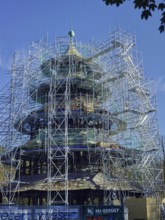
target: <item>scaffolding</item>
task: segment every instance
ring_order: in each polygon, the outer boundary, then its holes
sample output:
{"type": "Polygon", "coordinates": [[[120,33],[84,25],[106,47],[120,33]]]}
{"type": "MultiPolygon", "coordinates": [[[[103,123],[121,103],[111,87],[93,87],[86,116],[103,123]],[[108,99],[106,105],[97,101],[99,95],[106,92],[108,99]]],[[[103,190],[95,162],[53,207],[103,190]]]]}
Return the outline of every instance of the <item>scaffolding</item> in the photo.
{"type": "MultiPolygon", "coordinates": [[[[112,204],[115,199],[122,200],[129,195],[135,195],[156,197],[162,189],[163,182],[161,162],[160,161],[161,153],[154,82],[146,79],[143,74],[143,65],[141,53],[136,50],[136,43],[135,36],[120,29],[111,33],[110,38],[106,41],[89,44],[74,41],[73,32],[69,31],[69,37],[57,37],[54,44],[49,44],[47,38],[30,44],[27,56],[23,59],[15,54],[13,58],[11,73],[11,82],[0,91],[0,143],[1,149],[0,154],[1,182],[0,186],[1,190],[2,203],[9,204],[24,204],[21,193],[33,189],[46,191],[45,204],[49,206],[62,204],[66,206],[70,204],[69,194],[70,190],[89,188],[103,191],[103,204],[112,204]],[[26,177],[33,175],[38,179],[35,186],[31,187],[30,180],[26,177]],[[70,179],[74,172],[78,176],[74,179],[70,179]],[[45,175],[41,180],[41,174],[45,175]],[[92,177],[92,182],[88,181],[92,177]]],[[[91,202],[92,198],[85,202],[91,202]]]]}

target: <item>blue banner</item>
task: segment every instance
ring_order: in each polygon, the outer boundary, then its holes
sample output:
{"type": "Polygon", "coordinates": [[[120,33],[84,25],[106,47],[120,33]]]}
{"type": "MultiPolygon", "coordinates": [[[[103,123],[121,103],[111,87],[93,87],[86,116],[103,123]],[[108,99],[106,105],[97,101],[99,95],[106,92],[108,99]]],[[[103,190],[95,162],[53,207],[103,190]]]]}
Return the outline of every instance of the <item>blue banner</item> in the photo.
{"type": "Polygon", "coordinates": [[[32,220],[32,211],[29,209],[20,209],[17,207],[8,207],[2,208],[1,206],[0,211],[0,220],[32,220]]]}
{"type": "Polygon", "coordinates": [[[64,220],[68,219],[79,220],[80,218],[80,210],[79,206],[52,206],[48,207],[36,206],[29,206],[28,208],[24,206],[0,206],[0,220],[64,220]]]}
{"type": "Polygon", "coordinates": [[[106,206],[102,205],[104,206],[84,206],[83,209],[83,219],[87,219],[92,220],[92,219],[99,220],[113,220],[117,219],[124,220],[124,211],[123,206],[106,206]]]}
{"type": "Polygon", "coordinates": [[[54,207],[47,209],[35,209],[35,220],[49,219],[54,220],[63,220],[68,219],[79,220],[80,218],[79,213],[79,209],[77,208],[73,208],[62,206],[56,206],[58,207],[54,207]]]}

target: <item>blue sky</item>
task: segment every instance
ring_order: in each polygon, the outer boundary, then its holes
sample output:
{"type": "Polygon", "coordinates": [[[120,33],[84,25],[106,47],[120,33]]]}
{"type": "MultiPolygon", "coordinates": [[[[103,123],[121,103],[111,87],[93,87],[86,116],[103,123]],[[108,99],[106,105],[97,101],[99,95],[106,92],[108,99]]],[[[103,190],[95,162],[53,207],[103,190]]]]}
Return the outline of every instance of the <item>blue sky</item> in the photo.
{"type": "Polygon", "coordinates": [[[6,72],[10,67],[11,59],[15,51],[23,51],[27,49],[30,42],[40,39],[48,34],[50,40],[54,40],[54,36],[66,36],[71,24],[76,34],[75,39],[85,42],[89,42],[92,38],[100,40],[108,39],[109,31],[120,25],[121,28],[136,35],[138,50],[143,52],[144,70],[145,76],[156,80],[157,86],[157,98],[159,119],[160,131],[161,135],[165,135],[165,34],[160,34],[158,30],[159,22],[159,14],[155,13],[151,19],[147,21],[140,21],[140,11],[134,10],[132,1],[118,8],[114,7],[106,6],[102,0],[44,0],[0,0],[0,89],[9,81],[10,77],[6,72]]]}

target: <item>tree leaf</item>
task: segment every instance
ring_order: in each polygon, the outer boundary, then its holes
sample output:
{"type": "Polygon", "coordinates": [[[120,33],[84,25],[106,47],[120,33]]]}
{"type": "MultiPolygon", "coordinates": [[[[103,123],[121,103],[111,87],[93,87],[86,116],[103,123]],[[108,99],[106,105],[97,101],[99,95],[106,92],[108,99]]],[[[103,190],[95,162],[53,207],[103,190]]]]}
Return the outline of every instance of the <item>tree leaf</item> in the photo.
{"type": "Polygon", "coordinates": [[[158,6],[158,10],[162,10],[162,12],[165,8],[165,3],[160,3],[158,6]]]}
{"type": "Polygon", "coordinates": [[[156,4],[153,3],[149,5],[149,9],[153,11],[156,9],[154,8],[157,8],[156,4]]]}
{"type": "Polygon", "coordinates": [[[165,24],[165,12],[163,12],[162,15],[161,20],[160,18],[161,24],[165,24]]]}
{"type": "Polygon", "coordinates": [[[165,26],[164,25],[160,25],[159,29],[160,33],[163,33],[165,30],[165,26]]]}
{"type": "Polygon", "coordinates": [[[146,20],[150,17],[148,16],[152,16],[151,12],[148,10],[144,10],[141,15],[141,19],[144,19],[146,20]]]}
{"type": "Polygon", "coordinates": [[[134,2],[134,7],[139,9],[143,7],[143,1],[139,0],[134,0],[133,4],[134,2]]]}

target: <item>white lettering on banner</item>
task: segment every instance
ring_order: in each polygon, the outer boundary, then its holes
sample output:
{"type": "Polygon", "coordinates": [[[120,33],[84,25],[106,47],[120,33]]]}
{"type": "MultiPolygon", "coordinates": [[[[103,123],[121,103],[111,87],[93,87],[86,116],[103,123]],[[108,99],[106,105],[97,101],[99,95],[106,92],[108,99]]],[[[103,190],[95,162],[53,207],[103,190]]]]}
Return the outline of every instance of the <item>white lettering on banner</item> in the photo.
{"type": "Polygon", "coordinates": [[[12,206],[13,207],[1,207],[0,210],[0,220],[37,220],[42,219],[46,220],[50,219],[55,220],[60,220],[71,219],[76,220],[80,219],[80,215],[79,208],[71,208],[69,207],[67,208],[63,206],[59,206],[48,208],[40,208],[36,209],[36,207],[32,207],[28,209],[25,209],[12,206]]]}
{"type": "Polygon", "coordinates": [[[6,210],[2,210],[1,208],[0,213],[0,220],[30,220],[31,218],[31,213],[27,213],[27,210],[25,214],[22,210],[14,211],[10,211],[10,212],[6,210]]]}
{"type": "Polygon", "coordinates": [[[78,209],[72,209],[63,211],[65,210],[60,210],[56,209],[58,210],[48,209],[50,210],[44,209],[36,209],[35,212],[35,219],[47,219],[52,218],[53,220],[55,219],[59,219],[57,220],[62,219],[79,219],[79,213],[78,209]]]}
{"type": "Polygon", "coordinates": [[[95,209],[95,214],[100,214],[113,213],[118,213],[119,212],[119,208],[109,208],[105,209],[106,208],[102,209],[95,209]]]}

